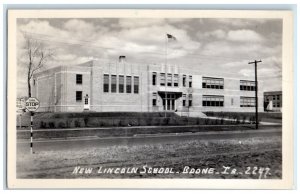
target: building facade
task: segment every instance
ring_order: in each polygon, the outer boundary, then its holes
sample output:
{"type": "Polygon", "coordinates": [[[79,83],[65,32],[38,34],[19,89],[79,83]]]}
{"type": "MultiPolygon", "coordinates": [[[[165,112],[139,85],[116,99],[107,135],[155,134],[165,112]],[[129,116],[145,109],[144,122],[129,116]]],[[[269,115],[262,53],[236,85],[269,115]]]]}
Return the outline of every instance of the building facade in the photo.
{"type": "MultiPolygon", "coordinates": [[[[212,72],[210,73],[204,73],[193,69],[181,68],[169,65],[138,65],[127,63],[124,56],[121,56],[119,63],[111,64],[104,64],[94,60],[82,64],[71,66],[63,66],[54,68],[41,72],[35,74],[33,80],[33,93],[40,101],[40,106],[39,111],[62,112],[78,112],[86,110],[104,112],[118,111],[123,112],[135,112],[173,111],[179,114],[201,115],[201,112],[210,111],[255,112],[255,82],[246,78],[241,79],[230,76],[225,77],[212,72]]],[[[259,81],[258,96],[258,110],[263,112],[263,100],[262,85],[259,81]]]]}
{"type": "Polygon", "coordinates": [[[268,92],[264,92],[264,110],[267,111],[281,112],[282,106],[282,91],[270,91],[268,92]]]}

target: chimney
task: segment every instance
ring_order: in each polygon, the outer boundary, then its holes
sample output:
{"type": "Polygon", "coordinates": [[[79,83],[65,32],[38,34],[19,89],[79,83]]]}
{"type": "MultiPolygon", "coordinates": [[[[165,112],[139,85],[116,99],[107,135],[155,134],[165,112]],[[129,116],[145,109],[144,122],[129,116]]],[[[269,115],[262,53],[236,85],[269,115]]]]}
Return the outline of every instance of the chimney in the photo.
{"type": "Polygon", "coordinates": [[[121,63],[125,62],[126,58],[126,56],[119,56],[119,63],[121,63]]]}

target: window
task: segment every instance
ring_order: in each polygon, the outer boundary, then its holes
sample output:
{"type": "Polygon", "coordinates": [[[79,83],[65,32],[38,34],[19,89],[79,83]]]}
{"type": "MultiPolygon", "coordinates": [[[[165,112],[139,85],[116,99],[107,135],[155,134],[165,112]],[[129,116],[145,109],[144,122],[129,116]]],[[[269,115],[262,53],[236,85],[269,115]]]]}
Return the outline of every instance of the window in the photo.
{"type": "Polygon", "coordinates": [[[134,93],[138,94],[139,92],[139,77],[135,76],[134,79],[134,93]]]}
{"type": "Polygon", "coordinates": [[[255,81],[240,80],[240,90],[249,91],[254,91],[256,90],[255,85],[255,81]]]}
{"type": "Polygon", "coordinates": [[[117,79],[116,81],[116,75],[111,75],[111,91],[112,93],[116,93],[117,83],[116,84],[117,79]]]}
{"type": "Polygon", "coordinates": [[[277,95],[277,100],[280,100],[280,95],[277,95]]]}
{"type": "Polygon", "coordinates": [[[104,74],[103,90],[105,92],[109,92],[109,75],[108,74],[104,74]]]}
{"type": "Polygon", "coordinates": [[[240,97],[240,107],[255,107],[255,98],[253,97],[240,97]]]}
{"type": "Polygon", "coordinates": [[[172,74],[167,74],[167,86],[172,86],[172,74]]]}
{"type": "Polygon", "coordinates": [[[178,87],[179,77],[179,75],[178,74],[174,74],[174,87],[178,87]]]}
{"type": "Polygon", "coordinates": [[[234,98],[231,98],[231,105],[234,105],[234,98]]]}
{"type": "Polygon", "coordinates": [[[76,101],[82,101],[82,91],[76,91],[76,101]]]}
{"type": "Polygon", "coordinates": [[[192,105],[192,94],[189,94],[189,105],[187,106],[191,107],[192,105]]]}
{"type": "Polygon", "coordinates": [[[124,76],[123,75],[119,75],[119,93],[124,93],[124,76]]]}
{"type": "Polygon", "coordinates": [[[152,106],[157,106],[157,93],[153,93],[152,102],[152,106]]]}
{"type": "Polygon", "coordinates": [[[222,78],[215,78],[207,77],[203,77],[202,82],[202,88],[218,89],[224,89],[224,79],[222,78]]]}
{"type": "Polygon", "coordinates": [[[82,84],[82,74],[76,74],[76,84],[82,84]]]}
{"type": "Polygon", "coordinates": [[[131,93],[132,83],[131,84],[132,80],[131,82],[131,76],[126,76],[126,93],[131,93]]]}
{"type": "Polygon", "coordinates": [[[273,99],[274,100],[276,100],[276,96],[274,94],[273,99]]]}
{"type": "Polygon", "coordinates": [[[186,75],[183,75],[183,80],[182,78],[183,83],[183,87],[186,87],[186,75]]]}
{"type": "Polygon", "coordinates": [[[33,85],[36,85],[36,80],[34,78],[33,83],[33,85]]]}
{"type": "Polygon", "coordinates": [[[219,96],[209,95],[211,96],[207,95],[204,95],[202,101],[202,106],[207,106],[222,107],[224,106],[224,96],[219,96]]]}
{"type": "Polygon", "coordinates": [[[191,89],[192,85],[192,76],[189,76],[189,86],[191,89]]]}
{"type": "Polygon", "coordinates": [[[165,86],[165,73],[160,73],[160,84],[161,86],[165,86]]]}
{"type": "Polygon", "coordinates": [[[182,106],[185,107],[186,105],[186,94],[183,94],[182,97],[182,106]]]}
{"type": "Polygon", "coordinates": [[[88,105],[88,98],[85,98],[85,105],[88,105]]]}
{"type": "Polygon", "coordinates": [[[157,74],[158,73],[154,72],[152,74],[152,85],[156,85],[157,74]]]}

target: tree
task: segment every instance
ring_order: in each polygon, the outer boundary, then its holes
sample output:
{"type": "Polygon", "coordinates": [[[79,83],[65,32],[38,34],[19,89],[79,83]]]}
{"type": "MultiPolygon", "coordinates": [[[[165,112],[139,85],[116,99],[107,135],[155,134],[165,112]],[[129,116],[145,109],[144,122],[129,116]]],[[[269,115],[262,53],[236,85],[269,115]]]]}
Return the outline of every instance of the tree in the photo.
{"type": "Polygon", "coordinates": [[[25,45],[26,53],[27,57],[28,55],[28,63],[27,70],[28,68],[27,77],[28,93],[28,97],[31,97],[31,84],[32,78],[35,72],[42,68],[46,63],[48,60],[52,59],[54,54],[52,50],[48,49],[46,49],[42,43],[29,37],[25,37],[26,41],[26,47],[25,45]]]}

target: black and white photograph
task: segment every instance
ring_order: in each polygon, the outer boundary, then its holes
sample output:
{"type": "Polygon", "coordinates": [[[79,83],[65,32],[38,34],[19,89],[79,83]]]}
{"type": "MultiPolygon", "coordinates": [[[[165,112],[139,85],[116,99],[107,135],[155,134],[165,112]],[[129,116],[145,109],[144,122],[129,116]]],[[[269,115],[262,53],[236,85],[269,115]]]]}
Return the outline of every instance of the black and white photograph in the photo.
{"type": "MultiPolygon", "coordinates": [[[[11,127],[14,160],[9,164],[15,171],[13,180],[55,180],[62,181],[83,180],[124,180],[128,181],[143,180],[163,181],[198,180],[217,181],[230,180],[278,181],[278,185],[287,178],[284,174],[291,176],[291,172],[285,169],[283,162],[288,160],[290,155],[285,156],[285,150],[291,149],[283,141],[293,141],[282,137],[290,138],[293,128],[284,122],[283,115],[289,115],[288,109],[293,96],[286,93],[292,91],[283,84],[291,86],[289,72],[284,71],[285,66],[291,68],[292,62],[284,60],[293,54],[286,54],[285,48],[292,49],[286,42],[291,36],[287,28],[291,14],[287,12],[258,14],[240,11],[240,18],[236,13],[231,17],[227,13],[218,14],[216,18],[209,14],[191,15],[188,11],[174,12],[161,11],[156,12],[149,10],[145,15],[142,11],[128,10],[128,16],[115,10],[110,14],[101,15],[103,9],[98,17],[79,14],[60,13],[51,15],[36,13],[32,16],[14,17],[14,33],[8,35],[13,41],[13,69],[9,69],[8,78],[14,85],[12,94],[8,100],[14,104],[9,116],[13,123],[11,127]]],[[[37,187],[53,187],[49,184],[37,187]]]]}

